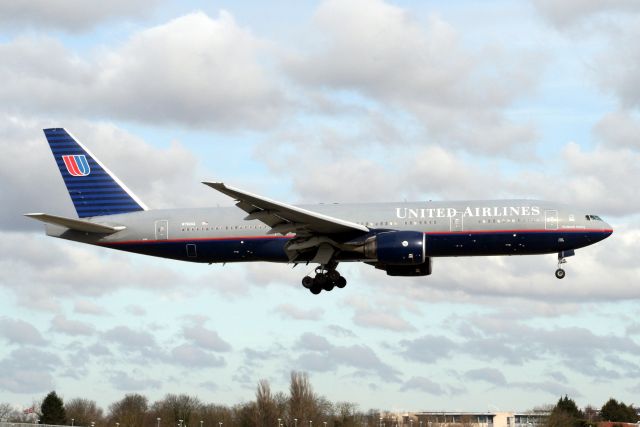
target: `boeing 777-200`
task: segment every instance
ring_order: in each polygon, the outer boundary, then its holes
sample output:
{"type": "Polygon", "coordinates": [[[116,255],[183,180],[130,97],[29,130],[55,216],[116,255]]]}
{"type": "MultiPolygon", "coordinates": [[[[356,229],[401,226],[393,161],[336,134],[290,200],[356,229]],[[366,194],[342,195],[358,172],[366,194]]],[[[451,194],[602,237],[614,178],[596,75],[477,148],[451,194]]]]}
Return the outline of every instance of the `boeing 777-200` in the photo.
{"type": "Polygon", "coordinates": [[[276,201],[216,182],[203,183],[237,201],[235,207],[184,209],[149,209],[82,144],[61,127],[43,130],[79,218],[69,218],[42,213],[32,213],[25,216],[45,222],[47,235],[89,244],[154,256],[203,263],[221,263],[262,261],[300,264],[318,264],[314,277],[304,276],[302,285],[314,294],[346,286],[346,279],[336,270],[340,262],[363,262],[394,276],[424,276],[432,274],[432,258],[463,256],[519,255],[558,253],[558,267],[554,275],[560,279],[566,276],[561,264],[578,249],[595,243],[611,235],[612,227],[596,215],[582,213],[569,206],[541,200],[496,200],[441,202],[331,204],[295,206],[276,201]]]}

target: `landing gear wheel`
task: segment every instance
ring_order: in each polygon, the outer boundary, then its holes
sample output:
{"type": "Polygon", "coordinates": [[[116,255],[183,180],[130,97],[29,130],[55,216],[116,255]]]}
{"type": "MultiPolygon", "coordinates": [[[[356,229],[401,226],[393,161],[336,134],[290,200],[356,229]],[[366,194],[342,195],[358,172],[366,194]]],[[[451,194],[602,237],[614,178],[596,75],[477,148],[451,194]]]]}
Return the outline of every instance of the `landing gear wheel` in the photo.
{"type": "Polygon", "coordinates": [[[328,278],[331,282],[335,282],[339,279],[340,275],[336,270],[332,270],[328,272],[326,274],[328,278]]]}
{"type": "Polygon", "coordinates": [[[323,286],[323,290],[328,291],[329,291],[333,290],[334,286],[334,282],[327,280],[323,286]]]}
{"type": "Polygon", "coordinates": [[[302,280],[302,284],[305,288],[309,289],[312,287],[313,283],[313,278],[312,278],[309,276],[305,276],[302,280]]]}
{"type": "Polygon", "coordinates": [[[343,288],[345,287],[347,283],[346,279],[342,276],[339,276],[339,277],[335,283],[338,288],[343,288]]]}
{"type": "Polygon", "coordinates": [[[319,287],[322,288],[324,287],[327,282],[329,282],[328,278],[327,278],[326,274],[322,273],[318,273],[315,278],[314,281],[314,285],[319,287]]]}
{"type": "Polygon", "coordinates": [[[319,295],[322,289],[322,288],[314,284],[314,285],[309,288],[310,292],[315,295],[319,295]]]}
{"type": "Polygon", "coordinates": [[[556,278],[561,279],[563,279],[565,276],[566,274],[564,269],[558,268],[555,272],[555,274],[556,278]]]}

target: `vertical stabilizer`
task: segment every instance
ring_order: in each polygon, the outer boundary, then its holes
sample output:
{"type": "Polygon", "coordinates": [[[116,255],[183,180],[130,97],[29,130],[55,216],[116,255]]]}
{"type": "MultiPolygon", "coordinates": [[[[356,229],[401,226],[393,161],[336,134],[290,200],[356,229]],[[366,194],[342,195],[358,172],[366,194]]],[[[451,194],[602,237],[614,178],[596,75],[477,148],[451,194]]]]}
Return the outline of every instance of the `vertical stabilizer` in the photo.
{"type": "Polygon", "coordinates": [[[63,128],[44,129],[45,135],[76,210],[80,218],[124,213],[145,210],[149,209],[140,200],[83,145],[63,128]]]}

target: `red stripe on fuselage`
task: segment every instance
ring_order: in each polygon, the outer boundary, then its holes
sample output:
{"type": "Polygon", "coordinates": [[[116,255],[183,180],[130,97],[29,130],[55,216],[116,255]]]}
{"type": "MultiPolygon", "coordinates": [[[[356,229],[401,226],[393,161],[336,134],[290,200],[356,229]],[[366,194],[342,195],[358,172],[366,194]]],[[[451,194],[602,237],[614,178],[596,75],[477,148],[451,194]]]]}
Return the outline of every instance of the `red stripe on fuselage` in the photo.
{"type": "Polygon", "coordinates": [[[526,233],[577,233],[585,232],[590,233],[598,232],[596,233],[612,233],[613,229],[589,229],[571,228],[569,229],[533,229],[535,230],[527,229],[501,230],[478,230],[456,231],[430,231],[424,232],[424,234],[431,235],[454,235],[477,234],[502,234],[513,233],[517,234],[526,233]]]}
{"type": "MultiPolygon", "coordinates": [[[[261,236],[240,236],[218,237],[201,237],[159,240],[135,240],[107,242],[98,242],[99,245],[147,244],[156,243],[173,243],[186,242],[209,241],[230,241],[253,240],[267,240],[290,239],[296,235],[277,236],[269,235],[263,235],[261,236]]],[[[582,232],[591,233],[612,233],[612,229],[570,229],[548,230],[541,229],[539,230],[474,230],[455,232],[448,231],[444,232],[423,232],[427,235],[466,235],[479,234],[483,235],[490,234],[519,234],[542,233],[578,233],[582,232]]]]}

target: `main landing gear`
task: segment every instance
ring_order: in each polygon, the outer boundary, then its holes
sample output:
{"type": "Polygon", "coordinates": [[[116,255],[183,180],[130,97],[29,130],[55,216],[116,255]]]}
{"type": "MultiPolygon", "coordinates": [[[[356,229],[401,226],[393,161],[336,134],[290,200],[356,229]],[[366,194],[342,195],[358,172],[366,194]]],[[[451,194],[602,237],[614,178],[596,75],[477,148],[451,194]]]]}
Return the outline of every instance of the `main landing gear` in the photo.
{"type": "Polygon", "coordinates": [[[334,287],[343,288],[346,286],[347,282],[345,278],[335,269],[337,264],[334,265],[320,266],[315,269],[316,274],[315,277],[305,276],[302,280],[302,285],[306,288],[310,290],[310,292],[317,295],[323,290],[330,291],[334,289],[334,287]]]}

